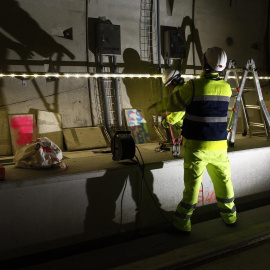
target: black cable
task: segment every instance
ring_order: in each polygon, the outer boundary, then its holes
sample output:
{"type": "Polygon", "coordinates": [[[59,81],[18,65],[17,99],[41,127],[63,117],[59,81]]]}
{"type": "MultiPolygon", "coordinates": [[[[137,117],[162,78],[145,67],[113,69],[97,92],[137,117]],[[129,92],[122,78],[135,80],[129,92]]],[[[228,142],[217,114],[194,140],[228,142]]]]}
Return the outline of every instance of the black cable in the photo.
{"type": "MultiPolygon", "coordinates": [[[[141,179],[141,190],[140,194],[141,194],[140,198],[138,202],[137,209],[136,208],[138,215],[139,229],[141,229],[141,220],[140,209],[143,197],[143,177],[141,179]]],[[[141,165],[139,161],[137,156],[135,154],[136,161],[137,159],[137,164],[138,164],[142,173],[142,175],[144,175],[144,169],[141,165]]]]}
{"type": "Polygon", "coordinates": [[[141,165],[136,155],[135,156],[137,160],[141,170],[142,174],[142,181],[143,179],[145,183],[148,191],[154,203],[159,211],[161,215],[167,223],[171,224],[171,222],[169,221],[161,210],[161,209],[154,198],[150,188],[145,177],[144,171],[145,169],[145,164],[141,153],[138,147],[135,144],[135,146],[137,149],[140,155],[140,157],[142,161],[143,164],[141,165]]]}
{"type": "MultiPolygon", "coordinates": [[[[121,197],[120,208],[120,232],[121,234],[121,229],[123,222],[123,202],[125,191],[127,186],[128,178],[126,178],[123,189],[121,197]]],[[[141,224],[140,213],[138,209],[139,209],[141,203],[142,197],[143,196],[141,195],[141,199],[137,207],[137,210],[139,214],[139,227],[141,230],[141,224]]],[[[137,164],[139,163],[138,159],[137,161],[132,159],[131,161],[132,161],[137,164]]],[[[142,194],[143,194],[142,190],[141,189],[141,194],[142,194]]]]}
{"type": "Polygon", "coordinates": [[[122,224],[122,220],[123,206],[123,202],[124,194],[126,189],[127,183],[127,179],[129,178],[126,178],[122,194],[121,199],[121,203],[120,210],[121,208],[120,213],[120,233],[121,231],[122,224]]]}
{"type": "MultiPolygon", "coordinates": [[[[142,226],[141,222],[141,219],[140,210],[144,192],[143,187],[143,182],[145,182],[147,189],[154,203],[161,215],[167,223],[171,225],[171,223],[166,217],[161,210],[154,197],[149,186],[145,177],[145,163],[141,153],[136,144],[135,146],[139,153],[141,159],[142,165],[140,162],[137,156],[136,155],[134,156],[136,160],[131,160],[134,162],[139,165],[140,170],[142,174],[141,181],[141,190],[140,195],[141,195],[136,208],[137,212],[137,217],[139,224],[139,229],[140,231],[142,226]]],[[[121,228],[123,220],[122,221],[123,213],[123,200],[127,184],[127,179],[126,179],[121,197],[120,210],[120,231],[121,233],[121,228]]]]}
{"type": "MultiPolygon", "coordinates": [[[[89,63],[89,51],[88,53],[89,47],[89,33],[88,16],[88,0],[86,0],[86,10],[85,15],[86,33],[86,66],[88,74],[90,70],[89,63]]],[[[94,120],[92,104],[91,86],[90,85],[90,78],[88,78],[87,81],[88,88],[89,102],[91,117],[92,126],[94,126],[94,120]]]]}

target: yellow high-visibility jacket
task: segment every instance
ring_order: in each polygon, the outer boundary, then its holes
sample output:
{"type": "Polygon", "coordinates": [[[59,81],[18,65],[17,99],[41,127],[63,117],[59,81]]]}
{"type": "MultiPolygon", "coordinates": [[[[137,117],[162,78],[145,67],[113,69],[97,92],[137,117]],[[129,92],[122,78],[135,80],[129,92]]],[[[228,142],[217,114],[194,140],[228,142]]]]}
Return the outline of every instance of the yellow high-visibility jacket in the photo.
{"type": "Polygon", "coordinates": [[[201,150],[222,150],[227,148],[227,116],[230,97],[232,93],[230,85],[226,82],[218,77],[218,73],[207,73],[203,72],[200,76],[200,79],[190,80],[180,87],[169,96],[164,98],[154,106],[160,112],[170,111],[175,112],[186,110],[183,128],[184,145],[189,148],[201,150]]]}

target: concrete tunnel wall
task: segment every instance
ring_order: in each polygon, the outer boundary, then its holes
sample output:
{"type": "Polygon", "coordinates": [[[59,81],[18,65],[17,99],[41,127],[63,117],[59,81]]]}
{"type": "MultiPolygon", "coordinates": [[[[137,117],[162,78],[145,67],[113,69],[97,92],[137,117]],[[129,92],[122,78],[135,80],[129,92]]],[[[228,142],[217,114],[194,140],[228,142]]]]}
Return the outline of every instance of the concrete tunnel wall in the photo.
{"type": "MultiPolygon", "coordinates": [[[[183,190],[183,159],[164,162],[146,164],[145,175],[150,192],[144,184],[143,195],[141,203],[141,173],[138,165],[119,170],[103,170],[58,177],[8,182],[0,185],[0,214],[2,222],[0,229],[0,243],[1,259],[82,242],[119,234],[166,223],[160,212],[168,219],[181,199],[183,190]],[[140,223],[139,225],[137,208],[140,204],[140,223]],[[123,196],[124,186],[127,179],[127,184],[123,196]]],[[[270,163],[270,147],[265,147],[257,149],[230,152],[229,157],[231,164],[236,203],[238,198],[270,190],[270,180],[269,169],[264,165],[270,163]]],[[[216,203],[212,183],[206,171],[203,178],[203,185],[198,198],[198,207],[216,203]]]]}
{"type": "MultiPolygon", "coordinates": [[[[136,208],[140,198],[140,170],[133,168],[127,171],[99,171],[79,174],[75,176],[6,182],[0,185],[0,215],[2,222],[0,229],[0,249],[2,258],[12,257],[41,250],[103,237],[139,228],[136,208]],[[123,199],[122,226],[120,226],[121,210],[121,195],[127,178],[129,179],[123,199]]],[[[113,0],[88,1],[88,11],[85,0],[63,0],[55,1],[33,0],[8,0],[0,3],[1,72],[48,72],[50,67],[61,72],[87,72],[86,54],[88,55],[90,72],[97,72],[98,66],[93,51],[86,47],[86,11],[89,19],[89,46],[93,46],[94,36],[90,20],[104,15],[114,24],[121,26],[121,55],[117,56],[119,73],[157,73],[157,55],[154,54],[152,62],[144,59],[140,42],[140,1],[113,0]],[[73,31],[73,40],[60,37],[58,32],[71,27],[73,31]]],[[[219,46],[225,49],[229,59],[235,59],[238,66],[244,66],[248,58],[253,58],[259,68],[259,75],[268,74],[269,65],[268,26],[267,16],[269,0],[255,1],[249,0],[227,1],[203,0],[198,1],[180,0],[174,2],[173,12],[170,14],[166,1],[160,1],[160,25],[178,27],[184,25],[186,39],[195,41],[188,44],[187,59],[180,64],[176,61],[172,62],[186,74],[201,73],[201,53],[211,46],[219,46]]],[[[87,79],[60,79],[55,81],[37,80],[27,80],[25,86],[18,78],[0,78],[0,110],[5,110],[8,114],[27,113],[33,108],[61,114],[63,128],[94,126],[102,124],[96,80],[90,78],[90,88],[87,79]]],[[[262,148],[254,150],[229,153],[232,166],[232,172],[236,198],[269,190],[270,184],[267,164],[269,164],[269,148],[262,148]]],[[[173,211],[181,198],[183,189],[182,160],[146,165],[146,178],[150,184],[163,212],[173,211]]],[[[120,80],[121,108],[130,108],[145,109],[160,98],[159,85],[156,80],[130,79],[120,80]]],[[[141,226],[145,227],[164,222],[144,185],[144,194],[141,206],[141,226]]],[[[205,173],[203,183],[203,202],[201,193],[199,206],[215,203],[212,194],[213,189],[209,177],[205,173]]],[[[149,131],[152,141],[158,138],[151,125],[152,115],[146,114],[149,131]]],[[[269,86],[265,85],[263,94],[266,103],[269,107],[269,86]]],[[[109,65],[109,61],[106,56],[104,64],[109,65]]],[[[166,66],[162,56],[162,69],[166,66]]]]}
{"type": "MultiPolygon", "coordinates": [[[[1,1],[1,11],[0,32],[2,39],[1,45],[3,54],[0,58],[1,72],[46,72],[50,71],[61,72],[87,72],[87,54],[89,59],[89,72],[97,72],[99,67],[95,54],[95,36],[93,28],[93,19],[104,16],[108,18],[112,23],[121,27],[121,55],[117,55],[118,73],[158,73],[156,46],[154,46],[153,59],[148,61],[143,51],[140,31],[141,1],[111,0],[94,1],[84,0],[60,0],[56,1],[30,0],[11,1],[1,1]],[[87,12],[89,21],[89,49],[86,48],[86,16],[87,12]],[[73,39],[63,38],[62,30],[72,28],[73,39]],[[88,1],[88,10],[85,9],[88,1]]],[[[195,1],[185,0],[174,1],[172,12],[168,6],[168,1],[160,1],[160,26],[184,27],[187,44],[187,58],[182,61],[172,61],[173,65],[182,70],[183,74],[200,74],[202,53],[208,48],[214,46],[219,46],[225,49],[229,59],[235,59],[239,67],[244,66],[249,58],[253,58],[259,70],[259,75],[264,75],[268,68],[268,56],[267,35],[268,23],[267,19],[268,1],[237,0],[238,2],[206,0],[195,1]]],[[[9,114],[20,114],[35,110],[42,110],[61,114],[62,128],[69,128],[102,125],[102,105],[100,103],[96,80],[91,78],[89,87],[87,79],[62,78],[55,81],[51,81],[44,79],[26,80],[24,86],[21,79],[3,77],[0,81],[0,109],[5,111],[9,114]]],[[[160,98],[160,87],[157,79],[120,79],[119,83],[121,98],[121,108],[133,108],[145,110],[160,98]]],[[[159,139],[152,126],[152,116],[155,112],[145,115],[148,125],[149,133],[152,140],[159,139]]],[[[267,105],[269,106],[269,87],[265,86],[263,94],[267,105]]],[[[104,57],[105,71],[109,71],[109,57],[104,57]]],[[[165,59],[161,57],[162,71],[165,67],[165,59]]],[[[152,38],[155,42],[157,32],[152,38]]],[[[164,88],[163,95],[168,94],[164,88]]]]}

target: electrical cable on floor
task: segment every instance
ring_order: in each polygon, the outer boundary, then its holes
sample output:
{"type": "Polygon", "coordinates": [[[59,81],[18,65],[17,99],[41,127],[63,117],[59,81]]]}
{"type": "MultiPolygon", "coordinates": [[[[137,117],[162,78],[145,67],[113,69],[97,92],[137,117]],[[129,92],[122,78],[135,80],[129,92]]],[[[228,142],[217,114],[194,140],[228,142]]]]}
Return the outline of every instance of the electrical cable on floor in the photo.
{"type": "Polygon", "coordinates": [[[126,189],[128,178],[126,178],[124,185],[124,186],[121,198],[120,209],[120,233],[121,231],[122,223],[123,217],[122,219],[123,209],[123,202],[124,194],[126,189]]]}
{"type": "Polygon", "coordinates": [[[137,217],[139,224],[139,231],[141,228],[141,220],[140,209],[143,197],[143,182],[144,168],[140,163],[138,158],[135,154],[135,158],[137,162],[137,163],[139,166],[142,173],[141,183],[141,187],[140,198],[138,202],[137,208],[136,209],[137,213],[137,217]]]}
{"type": "MultiPolygon", "coordinates": [[[[139,167],[140,167],[142,174],[142,187],[143,185],[143,181],[145,182],[147,189],[154,203],[159,211],[161,215],[167,223],[171,224],[171,222],[169,221],[161,210],[161,209],[154,198],[150,188],[145,177],[144,171],[145,169],[145,164],[141,153],[138,147],[135,144],[135,146],[137,149],[140,155],[140,156],[142,163],[141,165],[138,158],[135,154],[135,158],[137,159],[139,167]]],[[[142,200],[142,197],[141,198],[142,200]]]]}
{"type": "MultiPolygon", "coordinates": [[[[123,189],[121,197],[120,210],[120,232],[121,234],[121,229],[123,222],[123,201],[126,188],[128,180],[128,178],[126,178],[123,189]]],[[[143,195],[143,186],[142,184],[144,183],[141,183],[141,197],[136,210],[137,210],[138,214],[139,225],[139,229],[141,229],[141,224],[140,211],[139,211],[143,195]]],[[[132,160],[135,164],[139,164],[140,165],[138,160],[136,156],[135,156],[137,160],[132,160]]]]}
{"type": "MultiPolygon", "coordinates": [[[[140,231],[142,226],[141,222],[141,219],[140,210],[144,192],[143,188],[143,184],[144,182],[146,186],[152,200],[163,218],[167,223],[171,225],[171,223],[164,214],[161,210],[160,207],[153,196],[153,195],[145,177],[145,165],[144,160],[140,151],[138,147],[135,144],[135,146],[139,153],[142,164],[140,162],[137,156],[136,155],[134,156],[136,160],[131,160],[134,162],[139,165],[140,170],[142,174],[141,181],[141,187],[140,198],[138,202],[136,210],[137,212],[137,217],[136,215],[139,225],[139,229],[140,231]]],[[[124,185],[121,197],[120,210],[120,234],[123,221],[123,201],[128,179],[126,179],[124,185]]]]}

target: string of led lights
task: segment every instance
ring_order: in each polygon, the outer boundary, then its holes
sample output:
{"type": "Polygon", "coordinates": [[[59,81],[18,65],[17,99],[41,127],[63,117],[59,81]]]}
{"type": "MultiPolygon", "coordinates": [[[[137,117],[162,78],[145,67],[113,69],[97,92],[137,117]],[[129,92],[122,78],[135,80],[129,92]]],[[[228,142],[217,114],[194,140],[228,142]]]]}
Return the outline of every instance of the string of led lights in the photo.
{"type": "MultiPolygon", "coordinates": [[[[9,73],[3,74],[4,73],[0,74],[0,78],[9,77],[26,79],[43,78],[162,78],[162,74],[141,74],[119,73],[26,73],[9,73]]],[[[200,75],[184,74],[180,76],[185,79],[191,79],[200,78],[200,75]]],[[[259,80],[270,80],[270,76],[258,76],[259,80]]],[[[255,77],[251,76],[247,76],[247,79],[252,79],[255,77]]],[[[234,76],[228,76],[229,79],[233,79],[236,77],[234,76]]],[[[237,78],[242,79],[242,75],[237,78]]]]}

